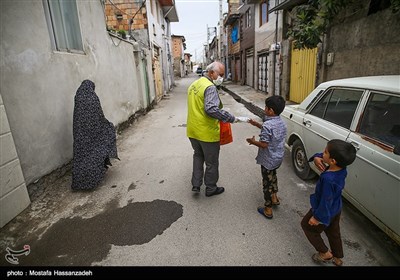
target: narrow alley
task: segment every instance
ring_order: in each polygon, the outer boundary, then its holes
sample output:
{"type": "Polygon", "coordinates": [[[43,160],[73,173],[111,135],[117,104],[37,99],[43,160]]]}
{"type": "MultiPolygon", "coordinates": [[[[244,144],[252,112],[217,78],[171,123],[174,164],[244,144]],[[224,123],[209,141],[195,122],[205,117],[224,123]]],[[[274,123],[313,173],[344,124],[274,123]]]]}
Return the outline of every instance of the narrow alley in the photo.
{"type": "MultiPolygon", "coordinates": [[[[255,211],[263,202],[260,168],[255,162],[256,148],[247,144],[245,138],[259,135],[258,129],[246,123],[236,123],[232,125],[234,142],[221,148],[219,185],[225,187],[225,194],[206,198],[203,184],[200,195],[191,191],[192,149],[186,135],[186,89],[199,76],[192,74],[176,82],[176,87],[155,108],[139,118],[129,127],[118,135],[117,144],[121,161],[114,160],[102,183],[96,190],[84,192],[70,190],[71,176],[70,171],[51,182],[32,202],[28,208],[0,230],[0,255],[5,256],[7,247],[20,251],[24,245],[30,245],[30,255],[18,257],[20,266],[231,266],[316,266],[310,256],[315,252],[306,239],[300,227],[300,221],[309,208],[309,196],[313,191],[315,182],[303,182],[293,173],[288,151],[282,166],[278,170],[280,205],[274,211],[274,219],[267,220],[255,211]]],[[[344,261],[346,266],[400,266],[400,250],[384,234],[346,203],[342,215],[342,234],[345,256],[344,261]]],[[[236,116],[245,116],[261,120],[227,93],[220,93],[224,108],[236,116]]],[[[9,266],[4,257],[0,257],[0,266],[9,266]]]]}

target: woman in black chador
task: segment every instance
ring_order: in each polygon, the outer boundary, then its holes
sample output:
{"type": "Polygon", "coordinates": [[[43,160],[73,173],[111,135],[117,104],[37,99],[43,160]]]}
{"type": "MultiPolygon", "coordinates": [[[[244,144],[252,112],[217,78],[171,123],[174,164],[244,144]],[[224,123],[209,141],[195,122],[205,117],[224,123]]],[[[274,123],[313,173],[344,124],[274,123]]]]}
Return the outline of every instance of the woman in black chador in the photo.
{"type": "Polygon", "coordinates": [[[103,178],[108,167],[107,165],[111,165],[110,158],[118,158],[116,143],[116,133],[113,124],[106,119],[103,113],[99,98],[95,92],[95,84],[89,80],[84,80],[76,92],[73,116],[73,156],[72,179],[72,189],[77,190],[87,190],[95,188],[103,178]]]}

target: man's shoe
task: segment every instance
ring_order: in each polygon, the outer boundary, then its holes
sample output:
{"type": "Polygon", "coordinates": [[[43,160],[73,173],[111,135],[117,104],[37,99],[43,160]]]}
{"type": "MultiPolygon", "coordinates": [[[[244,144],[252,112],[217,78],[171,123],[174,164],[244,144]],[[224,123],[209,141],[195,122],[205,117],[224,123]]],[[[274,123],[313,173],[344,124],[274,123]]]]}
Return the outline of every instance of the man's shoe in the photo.
{"type": "Polygon", "coordinates": [[[218,195],[224,192],[224,188],[222,187],[217,187],[214,192],[210,193],[207,193],[207,191],[205,195],[208,197],[215,195],[218,195]]]}
{"type": "Polygon", "coordinates": [[[199,193],[200,191],[200,187],[198,186],[193,186],[192,189],[193,192],[199,193]]]}
{"type": "Polygon", "coordinates": [[[278,205],[280,205],[280,202],[278,198],[276,193],[272,193],[271,196],[272,204],[273,206],[278,205]]]}

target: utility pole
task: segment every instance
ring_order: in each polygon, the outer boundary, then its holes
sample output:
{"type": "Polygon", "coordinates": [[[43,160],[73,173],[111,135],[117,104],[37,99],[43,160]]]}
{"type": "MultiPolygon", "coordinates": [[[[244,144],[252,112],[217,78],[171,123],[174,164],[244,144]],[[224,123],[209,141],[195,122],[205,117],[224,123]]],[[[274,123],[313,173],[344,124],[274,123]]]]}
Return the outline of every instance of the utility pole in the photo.
{"type": "Polygon", "coordinates": [[[209,43],[210,37],[208,24],[206,25],[207,29],[207,45],[209,43]]]}
{"type": "Polygon", "coordinates": [[[207,29],[207,44],[205,48],[205,58],[206,64],[208,64],[207,57],[208,53],[209,54],[208,50],[210,38],[210,36],[208,24],[206,25],[207,29]]]}
{"type": "MultiPolygon", "coordinates": [[[[207,61],[207,63],[211,62],[211,59],[209,45],[210,43],[211,33],[215,33],[214,34],[215,38],[217,35],[217,27],[208,27],[208,24],[207,26],[207,54],[210,61],[207,61]],[[210,31],[211,28],[211,32],[210,31]]],[[[214,57],[214,60],[219,57],[217,53],[217,57],[214,57]]]]}
{"type": "Polygon", "coordinates": [[[208,43],[204,45],[204,51],[203,64],[203,68],[204,68],[208,65],[207,62],[207,56],[206,58],[207,53],[208,43]]]}
{"type": "Polygon", "coordinates": [[[223,5],[222,0],[219,0],[219,25],[220,29],[219,33],[218,42],[217,59],[222,62],[222,49],[221,47],[222,45],[221,40],[222,42],[223,26],[223,5]]]}

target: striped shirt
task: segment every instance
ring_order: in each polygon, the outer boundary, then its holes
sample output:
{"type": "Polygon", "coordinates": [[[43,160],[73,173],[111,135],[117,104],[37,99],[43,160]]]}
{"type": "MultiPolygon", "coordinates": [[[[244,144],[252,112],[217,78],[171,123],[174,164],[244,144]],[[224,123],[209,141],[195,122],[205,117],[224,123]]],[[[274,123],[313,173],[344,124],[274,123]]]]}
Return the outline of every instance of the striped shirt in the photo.
{"type": "Polygon", "coordinates": [[[210,117],[215,118],[224,122],[228,122],[232,123],[235,121],[235,117],[233,115],[226,111],[219,108],[220,102],[221,102],[218,93],[216,86],[210,86],[205,90],[204,97],[204,103],[205,111],[210,117]]]}
{"type": "Polygon", "coordinates": [[[268,170],[273,170],[279,167],[283,161],[284,153],[284,147],[286,134],[287,130],[286,125],[280,116],[273,116],[269,117],[266,117],[263,123],[261,130],[260,137],[259,141],[268,143],[268,148],[259,148],[258,153],[256,159],[257,164],[264,166],[268,170]]]}

